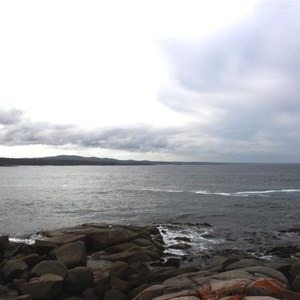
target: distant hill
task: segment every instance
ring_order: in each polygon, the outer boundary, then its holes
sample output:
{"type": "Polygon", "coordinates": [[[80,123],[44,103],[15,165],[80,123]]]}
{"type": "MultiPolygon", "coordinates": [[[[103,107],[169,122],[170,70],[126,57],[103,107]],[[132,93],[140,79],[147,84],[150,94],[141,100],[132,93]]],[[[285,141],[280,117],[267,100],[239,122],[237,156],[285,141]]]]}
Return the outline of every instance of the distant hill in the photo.
{"type": "Polygon", "coordinates": [[[0,166],[44,166],[48,165],[55,166],[67,166],[90,165],[102,165],[115,166],[144,165],[176,165],[209,164],[216,164],[218,163],[196,162],[176,162],[156,161],[152,161],[144,160],[140,161],[136,160],[121,160],[110,158],[85,157],[81,156],[71,155],[57,155],[59,156],[36,158],[8,158],[0,157],[0,166]]]}

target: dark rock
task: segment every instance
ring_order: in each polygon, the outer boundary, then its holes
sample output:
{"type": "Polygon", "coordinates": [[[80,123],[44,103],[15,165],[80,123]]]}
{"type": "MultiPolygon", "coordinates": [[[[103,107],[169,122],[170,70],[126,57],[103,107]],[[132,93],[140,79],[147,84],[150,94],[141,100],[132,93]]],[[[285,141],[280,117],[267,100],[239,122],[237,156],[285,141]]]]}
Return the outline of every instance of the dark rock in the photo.
{"type": "Polygon", "coordinates": [[[33,245],[25,244],[24,244],[22,248],[22,253],[23,253],[27,255],[29,255],[35,253],[35,247],[33,245]]]}
{"type": "Polygon", "coordinates": [[[33,268],[36,265],[41,262],[41,259],[39,255],[35,253],[33,253],[28,255],[27,255],[21,258],[21,260],[22,260],[28,265],[29,269],[33,268]]]}
{"type": "Polygon", "coordinates": [[[67,244],[72,243],[79,241],[86,242],[86,237],[84,234],[76,233],[65,233],[60,235],[52,237],[47,239],[47,241],[51,242],[57,246],[59,246],[67,244]]]}
{"type": "Polygon", "coordinates": [[[187,242],[190,242],[191,240],[191,239],[187,237],[183,237],[177,236],[179,237],[175,237],[175,240],[187,242]]]}
{"type": "Polygon", "coordinates": [[[138,262],[148,262],[152,260],[152,258],[144,252],[142,251],[134,251],[132,252],[126,251],[123,252],[111,255],[105,257],[105,259],[113,262],[118,261],[124,261],[130,264],[138,262]]]}
{"type": "Polygon", "coordinates": [[[167,266],[179,267],[180,265],[180,259],[176,258],[171,258],[167,259],[167,260],[164,265],[167,266]]]}
{"type": "MultiPolygon", "coordinates": [[[[291,285],[291,289],[294,291],[299,293],[300,291],[300,274],[298,274],[294,279],[291,285]]],[[[299,297],[300,299],[300,294],[299,297]]]]}
{"type": "Polygon", "coordinates": [[[130,265],[125,262],[119,261],[115,261],[117,262],[114,262],[109,272],[109,276],[119,278],[125,280],[126,280],[133,274],[133,270],[130,266],[130,265]]]}
{"type": "Polygon", "coordinates": [[[75,242],[63,245],[51,251],[51,255],[53,255],[58,260],[65,264],[68,268],[73,268],[77,266],[86,266],[87,262],[87,256],[85,243],[81,241],[77,241],[75,242]]]}
{"type": "Polygon", "coordinates": [[[291,282],[295,279],[297,275],[300,275],[300,259],[298,260],[294,263],[291,266],[289,272],[289,277],[291,281],[291,282]]]}
{"type": "Polygon", "coordinates": [[[10,259],[21,253],[22,253],[22,249],[24,245],[24,243],[11,242],[10,240],[8,247],[7,247],[3,258],[7,258],[10,259]]]}
{"type": "Polygon", "coordinates": [[[81,295],[83,299],[84,300],[99,300],[99,298],[97,296],[96,292],[94,288],[87,288],[81,295]]]}
{"type": "Polygon", "coordinates": [[[23,283],[22,290],[23,294],[27,294],[29,295],[34,299],[47,300],[52,299],[56,299],[56,297],[62,293],[63,285],[63,277],[53,274],[45,274],[40,277],[41,278],[36,278],[31,281],[24,284],[23,283]]]}
{"type": "Polygon", "coordinates": [[[3,258],[6,250],[9,246],[9,238],[6,234],[5,236],[1,236],[0,239],[0,262],[3,258]]]}
{"type": "Polygon", "coordinates": [[[13,285],[16,290],[20,293],[21,293],[23,284],[27,282],[27,280],[25,279],[14,279],[13,281],[13,285]]]}
{"type": "Polygon", "coordinates": [[[101,228],[99,229],[94,233],[89,236],[88,237],[88,244],[89,248],[93,251],[101,250],[111,246],[132,240],[137,237],[138,237],[138,234],[128,229],[126,229],[118,227],[112,227],[108,228],[101,228]]]}
{"type": "Polygon", "coordinates": [[[110,290],[106,292],[105,297],[104,299],[107,300],[126,300],[126,295],[124,294],[120,291],[114,288],[110,289],[110,290]]]}
{"type": "Polygon", "coordinates": [[[4,266],[2,270],[4,278],[6,282],[9,282],[16,278],[19,278],[19,276],[23,275],[25,271],[26,271],[28,267],[26,263],[23,261],[19,259],[12,259],[14,260],[9,260],[4,266]]]}
{"type": "Polygon", "coordinates": [[[15,297],[14,300],[33,300],[33,298],[29,295],[20,295],[22,296],[15,297]]]}
{"type": "Polygon", "coordinates": [[[93,285],[94,278],[93,277],[93,273],[91,269],[86,267],[77,267],[71,270],[70,270],[68,275],[65,281],[65,289],[67,293],[73,294],[77,294],[82,292],[93,285]]]}
{"type": "Polygon", "coordinates": [[[54,243],[50,241],[44,240],[35,240],[35,245],[34,245],[36,253],[40,254],[38,255],[43,255],[47,254],[47,256],[50,252],[51,251],[57,247],[57,244],[54,243]]]}
{"type": "Polygon", "coordinates": [[[198,269],[194,267],[180,268],[168,267],[164,267],[166,268],[161,268],[153,271],[149,274],[148,279],[149,282],[161,282],[169,278],[183,274],[187,273],[192,272],[198,271],[198,269]]]}
{"type": "Polygon", "coordinates": [[[49,273],[59,275],[63,277],[65,279],[67,276],[69,271],[68,270],[64,264],[60,261],[57,261],[49,260],[47,261],[43,261],[36,265],[30,272],[30,277],[39,277],[45,274],[49,273]]]}
{"type": "Polygon", "coordinates": [[[95,291],[97,295],[100,300],[103,300],[107,291],[111,289],[112,288],[108,285],[110,284],[102,284],[104,285],[99,285],[95,287],[95,291]]]}
{"type": "Polygon", "coordinates": [[[148,283],[145,283],[131,290],[129,294],[128,295],[128,299],[133,299],[135,297],[141,292],[146,289],[150,286],[148,283]]]}
{"type": "Polygon", "coordinates": [[[285,233],[300,233],[300,228],[289,228],[287,229],[281,230],[278,232],[285,233]]]}
{"type": "Polygon", "coordinates": [[[188,249],[192,247],[191,245],[184,243],[176,243],[178,244],[171,245],[167,248],[172,249],[180,249],[178,250],[188,249]]]}
{"type": "Polygon", "coordinates": [[[231,270],[242,268],[256,266],[261,266],[264,264],[261,261],[253,259],[242,259],[236,262],[233,262],[227,265],[225,268],[226,271],[231,270]]]}
{"type": "Polygon", "coordinates": [[[120,291],[125,293],[129,291],[131,287],[130,283],[126,281],[116,277],[110,277],[110,283],[109,281],[110,286],[119,290],[120,291]]]}
{"type": "Polygon", "coordinates": [[[294,254],[299,250],[298,247],[293,246],[289,245],[291,246],[278,246],[274,247],[265,253],[276,256],[284,258],[289,257],[294,254]]]}

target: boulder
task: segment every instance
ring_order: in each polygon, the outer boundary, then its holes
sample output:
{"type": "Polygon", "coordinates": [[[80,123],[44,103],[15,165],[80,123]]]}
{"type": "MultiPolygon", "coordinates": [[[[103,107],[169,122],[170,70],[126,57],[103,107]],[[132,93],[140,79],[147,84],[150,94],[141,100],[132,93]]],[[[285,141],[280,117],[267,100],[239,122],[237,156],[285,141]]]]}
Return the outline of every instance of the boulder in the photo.
{"type": "Polygon", "coordinates": [[[126,300],[126,295],[120,291],[114,288],[110,289],[110,290],[106,292],[104,300],[126,300]]]}
{"type": "Polygon", "coordinates": [[[142,251],[132,251],[134,252],[128,251],[124,251],[122,252],[106,256],[105,255],[105,259],[113,262],[118,261],[124,261],[130,264],[140,262],[148,262],[152,261],[152,258],[144,252],[142,251]]]}
{"type": "Polygon", "coordinates": [[[0,239],[0,262],[3,258],[6,250],[9,246],[9,238],[6,234],[5,236],[1,236],[0,239]]]}
{"type": "Polygon", "coordinates": [[[66,278],[68,274],[68,270],[64,264],[60,261],[57,261],[50,260],[46,261],[43,261],[36,265],[30,272],[30,277],[39,277],[45,274],[49,273],[59,275],[65,279],[66,278]]]}
{"type": "MultiPolygon", "coordinates": [[[[300,274],[299,274],[297,275],[296,275],[291,285],[291,289],[296,292],[300,293],[300,274]]],[[[300,299],[300,294],[299,297],[300,299]]]]}
{"type": "Polygon", "coordinates": [[[78,241],[86,242],[86,237],[84,234],[68,233],[64,233],[64,234],[52,237],[47,239],[47,241],[52,243],[56,245],[56,246],[60,246],[65,244],[72,243],[78,241]]]}
{"type": "Polygon", "coordinates": [[[97,296],[96,292],[94,288],[87,288],[81,295],[83,299],[84,300],[99,300],[99,298],[97,296]]]}
{"type": "Polygon", "coordinates": [[[100,228],[95,232],[94,233],[87,237],[88,247],[93,251],[101,250],[111,246],[132,240],[137,237],[138,237],[138,234],[128,229],[123,228],[119,227],[111,227],[107,228],[100,228]]]}
{"type": "Polygon", "coordinates": [[[14,300],[33,300],[33,298],[29,295],[20,295],[22,296],[15,297],[14,300]]]}
{"type": "Polygon", "coordinates": [[[297,261],[293,263],[290,267],[289,274],[289,276],[292,282],[294,280],[296,276],[300,274],[300,259],[297,260],[297,261]]]}
{"type": "Polygon", "coordinates": [[[41,259],[39,255],[35,253],[33,253],[28,255],[27,255],[21,258],[21,260],[22,260],[28,265],[29,269],[33,268],[36,265],[41,262],[41,259]]]}
{"type": "Polygon", "coordinates": [[[42,300],[57,299],[56,297],[62,293],[63,289],[63,284],[64,280],[62,276],[57,275],[53,274],[44,274],[39,278],[35,278],[30,281],[22,285],[22,293],[25,294],[29,295],[35,300],[42,300]]]}
{"type": "Polygon", "coordinates": [[[263,263],[261,261],[253,259],[242,259],[236,262],[231,263],[225,267],[225,269],[226,271],[231,270],[243,268],[247,267],[258,266],[262,266],[263,263]]]}
{"type": "Polygon", "coordinates": [[[23,260],[19,259],[12,259],[14,260],[9,260],[4,266],[2,270],[4,278],[6,282],[9,282],[18,277],[24,274],[28,267],[26,263],[23,260]]]}
{"type": "Polygon", "coordinates": [[[57,244],[53,242],[46,240],[40,240],[36,239],[34,245],[36,253],[38,253],[40,255],[48,255],[50,251],[51,251],[57,247],[57,244]]]}
{"type": "Polygon", "coordinates": [[[25,244],[24,243],[14,242],[10,241],[8,247],[7,247],[5,252],[3,258],[7,258],[10,259],[21,253],[22,253],[22,249],[25,244]]]}
{"type": "Polygon", "coordinates": [[[188,249],[192,247],[191,245],[186,243],[181,242],[179,243],[168,246],[170,247],[167,248],[172,249],[176,249],[181,250],[188,249]]]}
{"type": "Polygon", "coordinates": [[[65,281],[65,290],[67,293],[74,294],[78,294],[82,292],[86,289],[92,286],[94,281],[93,274],[92,270],[89,268],[80,266],[73,269],[69,271],[69,273],[65,281]]]}
{"type": "Polygon", "coordinates": [[[87,255],[85,243],[81,241],[77,241],[75,242],[63,245],[51,251],[51,255],[52,255],[58,260],[65,264],[69,269],[73,268],[77,266],[86,266],[87,262],[87,255]]]}
{"type": "Polygon", "coordinates": [[[110,269],[109,274],[112,278],[113,277],[119,278],[124,280],[128,280],[129,277],[133,274],[133,270],[130,266],[130,265],[124,262],[120,261],[115,261],[117,262],[114,262],[110,269]]]}
{"type": "Polygon", "coordinates": [[[118,289],[120,291],[125,293],[129,291],[131,287],[130,283],[126,281],[116,277],[110,277],[110,280],[109,285],[114,288],[118,289]]]}

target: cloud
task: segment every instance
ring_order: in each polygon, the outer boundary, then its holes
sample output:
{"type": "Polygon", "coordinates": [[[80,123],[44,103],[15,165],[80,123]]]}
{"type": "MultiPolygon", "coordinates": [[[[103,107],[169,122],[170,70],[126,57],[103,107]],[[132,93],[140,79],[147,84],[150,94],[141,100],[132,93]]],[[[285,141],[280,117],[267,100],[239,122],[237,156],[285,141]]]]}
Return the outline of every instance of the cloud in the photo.
{"type": "Polygon", "coordinates": [[[277,2],[260,2],[252,14],[238,24],[215,35],[198,41],[176,40],[166,40],[161,43],[173,77],[172,82],[160,91],[159,98],[163,104],[176,111],[190,115],[198,125],[197,132],[221,140],[234,154],[247,157],[252,155],[255,148],[262,153],[269,152],[287,156],[291,153],[300,150],[300,106],[299,97],[300,75],[300,40],[299,36],[300,26],[300,2],[279,1],[277,2]]]}
{"type": "Polygon", "coordinates": [[[18,123],[22,119],[23,113],[23,111],[18,109],[12,108],[8,110],[6,110],[2,108],[0,108],[0,125],[9,125],[18,123]]]}

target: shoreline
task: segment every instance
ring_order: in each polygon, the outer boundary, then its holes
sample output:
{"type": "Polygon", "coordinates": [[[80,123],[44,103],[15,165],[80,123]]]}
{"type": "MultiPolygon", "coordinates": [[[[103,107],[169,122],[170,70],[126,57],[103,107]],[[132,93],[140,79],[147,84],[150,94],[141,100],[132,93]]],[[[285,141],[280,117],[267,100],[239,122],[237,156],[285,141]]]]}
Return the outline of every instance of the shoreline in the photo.
{"type": "MultiPolygon", "coordinates": [[[[271,272],[280,282],[279,287],[284,291],[300,292],[300,248],[296,246],[274,247],[270,253],[277,259],[266,261],[230,249],[218,252],[216,248],[215,254],[187,257],[174,255],[170,249],[180,250],[189,248],[190,239],[178,235],[177,244],[167,246],[164,242],[161,232],[157,226],[151,225],[140,226],[134,225],[113,225],[92,223],[71,227],[44,231],[39,233],[46,239],[36,239],[33,245],[10,241],[7,235],[0,237],[0,261],[1,274],[0,278],[1,290],[3,299],[13,299],[22,300],[38,299],[79,300],[110,299],[119,300],[134,299],[138,300],[159,299],[163,294],[170,295],[169,299],[173,299],[172,293],[183,293],[189,287],[193,287],[189,293],[194,293],[195,290],[202,291],[199,285],[195,285],[195,277],[211,284],[217,280],[225,284],[232,276],[232,269],[240,273],[235,280],[249,280],[255,282],[263,275],[269,280],[273,279],[271,272]],[[253,269],[260,272],[260,277],[254,274],[253,269]],[[159,285],[160,289],[152,287],[159,285]],[[297,269],[291,273],[292,268],[297,269]]],[[[269,297],[275,294],[270,292],[269,297]]]]}

